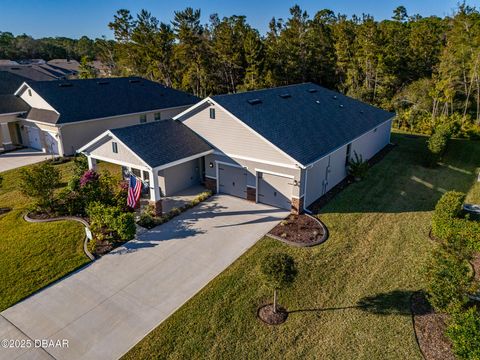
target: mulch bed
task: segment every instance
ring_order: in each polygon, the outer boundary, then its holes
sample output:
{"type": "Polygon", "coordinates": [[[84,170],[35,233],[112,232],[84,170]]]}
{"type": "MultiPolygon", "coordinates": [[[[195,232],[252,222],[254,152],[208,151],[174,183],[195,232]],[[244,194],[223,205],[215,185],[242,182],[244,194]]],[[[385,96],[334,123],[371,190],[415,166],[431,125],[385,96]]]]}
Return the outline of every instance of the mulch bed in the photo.
{"type": "Polygon", "coordinates": [[[455,360],[450,341],[445,335],[446,323],[448,315],[435,313],[428,302],[423,292],[418,292],[412,295],[411,302],[411,310],[413,315],[413,319],[415,334],[420,348],[426,360],[455,360]]]}
{"type": "Polygon", "coordinates": [[[297,215],[291,214],[284,220],[283,220],[269,232],[269,235],[279,240],[293,245],[302,246],[311,246],[319,244],[326,240],[326,230],[318,220],[306,214],[297,215]]]}
{"type": "Polygon", "coordinates": [[[258,309],[257,314],[260,320],[269,325],[277,325],[281,324],[285,322],[288,316],[287,310],[277,305],[277,311],[275,314],[273,311],[273,304],[269,304],[263,306],[258,309]]]}
{"type": "MultiPolygon", "coordinates": [[[[309,208],[314,214],[319,213],[320,209],[324,207],[328,203],[339,193],[349,185],[356,181],[350,176],[348,176],[335,186],[309,206],[309,208]]],[[[396,145],[393,144],[389,144],[380,151],[370,159],[368,161],[369,167],[373,166],[384,158],[396,145]]]]}
{"type": "Polygon", "coordinates": [[[51,219],[57,217],[57,215],[55,214],[49,214],[42,212],[40,212],[32,211],[28,213],[28,217],[32,219],[39,220],[44,220],[51,219]]]}
{"type": "Polygon", "coordinates": [[[103,256],[111,251],[116,247],[120,246],[120,244],[116,246],[115,245],[117,244],[109,242],[105,240],[96,240],[96,245],[93,254],[97,257],[103,256]]]}
{"type": "Polygon", "coordinates": [[[7,213],[11,211],[12,209],[7,207],[5,208],[0,208],[0,215],[6,214],[7,213]]]}

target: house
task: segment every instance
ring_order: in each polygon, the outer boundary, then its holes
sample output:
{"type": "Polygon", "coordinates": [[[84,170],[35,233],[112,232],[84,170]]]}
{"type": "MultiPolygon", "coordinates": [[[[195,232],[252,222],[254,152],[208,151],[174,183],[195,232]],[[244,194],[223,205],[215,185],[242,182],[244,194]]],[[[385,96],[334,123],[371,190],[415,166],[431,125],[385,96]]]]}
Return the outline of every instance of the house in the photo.
{"type": "Polygon", "coordinates": [[[357,152],[367,161],[389,143],[393,114],[314,84],[306,83],[284,87],[209,97],[201,101],[174,117],[174,121],[183,125],[186,136],[171,132],[169,126],[161,130],[139,125],[130,129],[128,141],[115,135],[115,130],[108,131],[83,147],[79,150],[88,156],[91,167],[96,159],[113,162],[129,168],[146,170],[149,175],[150,201],[161,209],[161,197],[169,194],[167,183],[179,182],[187,187],[186,179],[199,179],[211,190],[290,210],[294,213],[301,212],[346,177],[348,160],[357,152]],[[177,146],[187,146],[195,134],[212,148],[200,147],[157,165],[156,158],[162,158],[169,150],[169,144],[174,137],[177,146]],[[140,150],[151,146],[156,152],[140,150]]]}
{"type": "Polygon", "coordinates": [[[158,83],[136,77],[124,78],[44,81],[25,81],[14,94],[19,102],[23,101],[27,106],[27,110],[23,109],[21,116],[12,117],[7,120],[9,128],[16,129],[17,134],[10,135],[20,144],[49,153],[65,156],[74,154],[80,147],[108,129],[127,126],[135,124],[170,118],[196,103],[200,99],[187,93],[169,88],[158,83]]]}
{"type": "Polygon", "coordinates": [[[15,91],[26,81],[35,81],[39,80],[46,81],[50,81],[59,79],[53,73],[47,72],[34,66],[17,65],[11,66],[0,65],[0,150],[12,150],[20,141],[20,129],[16,119],[29,110],[29,106],[20,98],[14,95],[15,91]]]}

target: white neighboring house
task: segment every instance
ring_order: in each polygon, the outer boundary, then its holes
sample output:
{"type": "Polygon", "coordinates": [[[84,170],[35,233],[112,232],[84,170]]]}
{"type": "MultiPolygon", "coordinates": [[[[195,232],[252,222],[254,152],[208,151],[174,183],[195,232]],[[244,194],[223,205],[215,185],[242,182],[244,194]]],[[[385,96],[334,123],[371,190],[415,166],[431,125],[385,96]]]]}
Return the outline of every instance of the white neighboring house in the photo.
{"type": "MultiPolygon", "coordinates": [[[[158,168],[150,166],[146,169],[150,175],[151,202],[161,208],[162,195],[170,195],[167,184],[172,181],[183,185],[174,189],[189,185],[188,179],[195,179],[214,191],[281,208],[291,209],[292,213],[299,213],[331,189],[347,176],[347,163],[356,151],[366,161],[389,144],[393,114],[311,83],[233,94],[208,97],[174,117],[174,121],[181,123],[211,147],[205,154],[204,148],[189,154],[189,158],[179,159],[166,171],[165,164],[158,168]],[[180,169],[178,165],[194,161],[186,168],[180,169]]],[[[111,132],[107,132],[85,146],[80,151],[87,155],[92,166],[95,159],[110,161],[134,169],[144,169],[129,159],[136,159],[146,165],[156,163],[170,151],[164,140],[173,138],[183,147],[188,147],[189,140],[168,131],[152,131],[147,140],[141,124],[132,128],[128,141],[122,141],[124,156],[114,145],[105,143],[114,141],[111,132]],[[146,142],[152,142],[155,152],[142,151],[146,142]]]]}
{"type": "Polygon", "coordinates": [[[196,97],[187,93],[169,88],[158,83],[136,77],[123,78],[45,81],[25,81],[15,93],[15,97],[26,104],[27,110],[6,118],[10,131],[16,131],[10,137],[16,139],[18,145],[23,145],[49,153],[65,156],[75,154],[80,147],[108,129],[129,126],[134,124],[157,121],[171,118],[200,100],[196,97]]]}

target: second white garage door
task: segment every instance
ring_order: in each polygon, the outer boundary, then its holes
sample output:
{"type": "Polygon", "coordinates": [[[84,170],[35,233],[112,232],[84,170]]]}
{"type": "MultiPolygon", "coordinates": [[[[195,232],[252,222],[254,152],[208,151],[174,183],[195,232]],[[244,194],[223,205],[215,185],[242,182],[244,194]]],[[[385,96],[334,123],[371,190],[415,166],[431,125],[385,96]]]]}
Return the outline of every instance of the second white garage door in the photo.
{"type": "Polygon", "coordinates": [[[246,198],[247,184],[247,170],[243,168],[227,165],[228,164],[218,163],[219,188],[219,192],[243,198],[246,198]]]}
{"type": "Polygon", "coordinates": [[[45,139],[47,151],[47,153],[52,154],[58,154],[58,142],[54,134],[53,134],[49,132],[45,132],[45,139]]]}
{"type": "Polygon", "coordinates": [[[39,150],[43,150],[43,147],[40,139],[41,133],[41,132],[38,128],[32,127],[27,127],[28,131],[29,147],[39,150]]]}
{"type": "Polygon", "coordinates": [[[257,172],[258,182],[258,202],[259,202],[277,207],[287,209],[291,209],[291,204],[293,180],[292,178],[271,174],[269,173],[257,172]]]}

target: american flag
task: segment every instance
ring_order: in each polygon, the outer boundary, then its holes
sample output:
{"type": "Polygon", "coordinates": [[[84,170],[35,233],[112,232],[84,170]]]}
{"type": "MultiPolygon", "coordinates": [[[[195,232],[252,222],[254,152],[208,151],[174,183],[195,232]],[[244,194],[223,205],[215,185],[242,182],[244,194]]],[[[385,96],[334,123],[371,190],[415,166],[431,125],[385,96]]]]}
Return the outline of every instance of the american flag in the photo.
{"type": "Polygon", "coordinates": [[[141,194],[142,184],[141,180],[140,180],[136,177],[130,174],[128,192],[127,205],[132,208],[135,208],[139,199],[141,194]]]}

